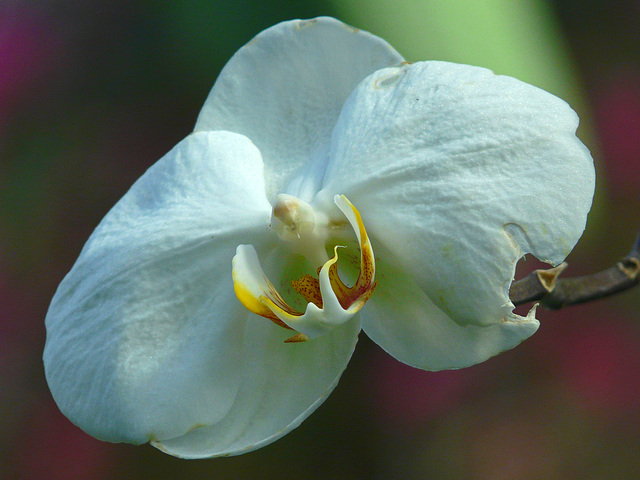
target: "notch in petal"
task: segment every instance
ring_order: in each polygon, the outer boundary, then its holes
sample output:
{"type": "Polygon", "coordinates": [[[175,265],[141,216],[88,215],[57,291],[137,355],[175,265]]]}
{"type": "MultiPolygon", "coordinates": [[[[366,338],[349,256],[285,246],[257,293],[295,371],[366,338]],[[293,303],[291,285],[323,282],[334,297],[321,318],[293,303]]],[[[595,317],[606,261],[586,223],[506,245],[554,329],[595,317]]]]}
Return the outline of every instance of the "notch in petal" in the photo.
{"type": "Polygon", "coordinates": [[[555,265],[563,260],[582,234],[594,192],[594,165],[588,150],[575,135],[578,117],[562,99],[513,78],[496,75],[486,69],[442,62],[420,62],[378,71],[363,81],[345,104],[333,134],[331,153],[323,188],[313,202],[321,205],[329,202],[335,192],[342,192],[358,205],[379,255],[409,271],[429,298],[460,325],[497,325],[511,309],[508,293],[517,262],[526,252],[555,265]]]}

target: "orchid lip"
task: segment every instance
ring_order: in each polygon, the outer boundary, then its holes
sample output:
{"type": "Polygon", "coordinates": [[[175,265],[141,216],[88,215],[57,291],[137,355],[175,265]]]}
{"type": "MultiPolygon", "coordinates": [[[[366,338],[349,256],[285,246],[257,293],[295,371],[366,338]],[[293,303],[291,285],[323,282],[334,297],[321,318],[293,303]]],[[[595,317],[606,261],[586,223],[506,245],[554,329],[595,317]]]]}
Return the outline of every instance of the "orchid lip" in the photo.
{"type": "Polygon", "coordinates": [[[288,195],[280,195],[273,210],[272,223],[276,225],[274,229],[283,240],[292,242],[292,252],[305,254],[312,264],[320,265],[317,278],[308,274],[291,282],[292,287],[307,301],[306,310],[302,312],[290,306],[277,291],[262,269],[255,248],[250,245],[238,245],[232,264],[232,272],[236,296],[249,311],[269,319],[281,327],[298,332],[285,341],[293,343],[304,341],[320,336],[333,328],[346,322],[359,311],[370,297],[375,287],[375,260],[371,244],[359,212],[344,195],[335,195],[334,201],[354,230],[360,248],[360,269],[354,285],[348,286],[343,282],[338,273],[339,250],[346,246],[336,245],[333,249],[333,256],[329,259],[324,246],[327,240],[326,229],[321,228],[326,222],[326,218],[314,211],[309,204],[288,195]],[[316,223],[320,218],[321,224],[316,223]]]}

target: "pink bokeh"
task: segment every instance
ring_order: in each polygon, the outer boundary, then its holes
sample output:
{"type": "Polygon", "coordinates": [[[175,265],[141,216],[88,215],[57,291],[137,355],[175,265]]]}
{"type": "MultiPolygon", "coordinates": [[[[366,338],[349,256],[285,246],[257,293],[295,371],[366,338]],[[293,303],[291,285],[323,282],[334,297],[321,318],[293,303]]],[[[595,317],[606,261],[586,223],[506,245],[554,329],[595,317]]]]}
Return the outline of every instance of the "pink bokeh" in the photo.
{"type": "Polygon", "coordinates": [[[592,414],[606,417],[612,420],[627,417],[640,409],[640,328],[626,312],[616,309],[610,303],[591,306],[559,312],[557,318],[547,320],[537,335],[535,349],[540,364],[547,367],[560,387],[572,396],[576,405],[587,410],[592,414]]]}
{"type": "Polygon", "coordinates": [[[370,389],[369,394],[379,421],[383,422],[388,429],[405,431],[412,428],[421,428],[425,421],[432,420],[458,406],[463,400],[466,392],[475,385],[479,369],[469,369],[428,372],[405,365],[381,350],[375,353],[370,370],[372,376],[368,382],[370,389]]]}
{"type": "Polygon", "coordinates": [[[112,445],[94,439],[69,422],[59,411],[52,401],[44,400],[32,410],[32,415],[17,435],[17,439],[12,457],[15,461],[16,470],[20,472],[20,478],[38,480],[42,479],[53,480],[84,479],[100,480],[113,477],[113,471],[117,464],[115,456],[116,448],[112,445]]]}
{"type": "Polygon", "coordinates": [[[608,174],[613,195],[624,193],[636,192],[640,181],[640,71],[631,68],[623,69],[616,74],[608,78],[602,90],[596,95],[595,113],[608,174]]]}
{"type": "MultiPolygon", "coordinates": [[[[61,41],[48,26],[47,20],[28,7],[16,5],[0,6],[0,129],[4,127],[7,121],[7,117],[13,108],[17,106],[20,100],[28,96],[36,81],[44,76],[59,59],[59,55],[61,51],[61,41]]],[[[1,129],[0,134],[4,133],[1,129]]]]}

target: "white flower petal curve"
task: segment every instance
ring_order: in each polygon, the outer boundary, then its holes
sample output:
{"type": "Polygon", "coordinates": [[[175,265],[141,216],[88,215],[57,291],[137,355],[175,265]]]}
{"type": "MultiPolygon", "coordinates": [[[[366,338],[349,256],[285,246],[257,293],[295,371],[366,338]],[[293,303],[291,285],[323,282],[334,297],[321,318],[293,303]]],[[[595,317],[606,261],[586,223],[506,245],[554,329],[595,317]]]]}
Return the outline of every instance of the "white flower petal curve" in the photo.
{"type": "MultiPolygon", "coordinates": [[[[54,297],[46,319],[47,335],[44,357],[47,380],[56,402],[65,415],[93,436],[107,441],[149,442],[171,454],[193,458],[232,454],[250,450],[276,439],[299,424],[325,399],[337,382],[354,349],[360,327],[358,319],[315,342],[294,346],[283,343],[291,332],[249,313],[234,296],[230,264],[239,240],[252,242],[264,256],[277,251],[266,236],[271,207],[265,198],[260,153],[247,138],[231,132],[201,132],[188,137],[146,172],[103,220],[85,246],[71,272],[64,279],[54,297]]],[[[270,274],[277,278],[283,266],[274,260],[270,274]]],[[[283,259],[282,251],[273,259],[283,259]]]]}
{"type": "Polygon", "coordinates": [[[594,191],[594,164],[587,149],[575,136],[578,118],[565,102],[537,88],[481,68],[438,62],[425,62],[377,71],[360,84],[346,103],[335,130],[324,185],[314,202],[330,206],[330,198],[336,191],[349,197],[359,208],[378,256],[409,271],[434,303],[459,324],[489,325],[503,322],[513,308],[507,294],[519,257],[528,252],[555,265],[564,259],[582,234],[594,191]],[[385,249],[393,258],[383,257],[385,249]]]}
{"type": "Polygon", "coordinates": [[[202,458],[225,455],[239,455],[262,447],[280,438],[295,428],[323,402],[336,385],[354,350],[360,328],[359,316],[323,335],[311,341],[292,344],[284,341],[293,334],[258,315],[250,314],[243,337],[243,370],[250,370],[251,374],[244,377],[232,407],[223,419],[217,424],[197,429],[181,437],[152,443],[163,451],[182,458],[202,458]]]}
{"type": "Polygon", "coordinates": [[[536,332],[540,323],[534,318],[535,308],[531,310],[526,318],[513,315],[494,325],[484,326],[469,325],[463,326],[456,323],[433,303],[410,276],[388,265],[379,265],[380,272],[376,293],[361,312],[362,326],[367,335],[395,358],[409,365],[426,370],[434,371],[467,367],[484,361],[504,351],[511,349],[536,332]]]}
{"type": "Polygon", "coordinates": [[[223,69],[208,97],[198,119],[195,130],[227,130],[243,134],[250,138],[260,150],[264,159],[268,198],[273,201],[278,193],[289,193],[307,201],[319,189],[332,132],[343,104],[359,82],[378,69],[399,64],[403,58],[385,41],[375,36],[348,26],[332,18],[321,17],[311,20],[294,20],[281,23],[263,31],[236,53],[223,69]]]}
{"type": "Polygon", "coordinates": [[[59,286],[46,316],[47,338],[44,355],[47,382],[62,412],[87,432],[103,440],[142,443],[157,438],[180,435],[197,424],[217,422],[231,407],[241,380],[229,372],[238,372],[243,332],[233,322],[246,319],[246,313],[235,304],[230,286],[230,263],[239,235],[259,245],[265,244],[270,207],[264,195],[261,156],[255,147],[243,136],[226,132],[192,134],[151,167],[105,217],[84,247],[76,263],[59,286]]]}

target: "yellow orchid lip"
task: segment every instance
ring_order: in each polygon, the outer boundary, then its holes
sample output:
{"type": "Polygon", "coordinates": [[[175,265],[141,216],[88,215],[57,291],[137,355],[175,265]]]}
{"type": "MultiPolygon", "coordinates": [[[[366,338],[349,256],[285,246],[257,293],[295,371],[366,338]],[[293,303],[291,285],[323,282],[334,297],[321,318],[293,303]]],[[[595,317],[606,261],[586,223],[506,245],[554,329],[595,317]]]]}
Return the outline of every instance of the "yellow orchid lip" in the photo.
{"type": "MultiPolygon", "coordinates": [[[[347,286],[339,276],[337,266],[339,255],[339,249],[346,247],[338,245],[334,247],[334,255],[319,268],[317,279],[309,274],[291,282],[292,287],[308,302],[304,312],[296,310],[285,301],[263,271],[254,247],[250,245],[239,245],[233,260],[232,274],[236,296],[249,311],[269,319],[278,325],[299,332],[285,341],[290,342],[308,341],[345,322],[361,309],[372,294],[375,287],[375,260],[371,244],[359,212],[344,195],[335,195],[334,202],[347,218],[357,237],[360,249],[360,267],[357,279],[353,286],[347,286]]],[[[291,197],[287,197],[287,202],[292,202],[291,197]]],[[[303,208],[307,209],[308,204],[304,204],[303,208]]]]}

